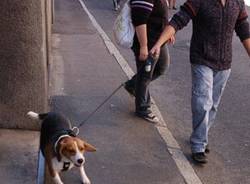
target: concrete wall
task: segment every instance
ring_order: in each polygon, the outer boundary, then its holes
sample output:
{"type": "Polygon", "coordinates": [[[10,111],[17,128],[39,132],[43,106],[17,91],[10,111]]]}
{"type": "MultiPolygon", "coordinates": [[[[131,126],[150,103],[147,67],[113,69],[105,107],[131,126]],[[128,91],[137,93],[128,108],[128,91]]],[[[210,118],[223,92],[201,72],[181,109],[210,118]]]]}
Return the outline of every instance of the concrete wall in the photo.
{"type": "Polygon", "coordinates": [[[50,30],[51,18],[49,4],[50,1],[44,0],[1,0],[0,5],[1,9],[0,14],[0,128],[10,128],[31,129],[36,130],[39,128],[39,124],[27,118],[26,113],[31,110],[38,112],[44,112],[48,110],[47,83],[47,65],[49,58],[50,30]]]}

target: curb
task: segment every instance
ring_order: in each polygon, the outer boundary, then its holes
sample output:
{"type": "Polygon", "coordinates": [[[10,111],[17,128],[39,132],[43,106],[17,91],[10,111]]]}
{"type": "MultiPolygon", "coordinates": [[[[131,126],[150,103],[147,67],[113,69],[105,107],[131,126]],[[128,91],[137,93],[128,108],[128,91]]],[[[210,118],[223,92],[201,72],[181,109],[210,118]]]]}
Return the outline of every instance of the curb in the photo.
{"type": "Polygon", "coordinates": [[[45,160],[41,152],[42,151],[39,151],[38,156],[38,163],[37,174],[38,172],[37,177],[37,179],[36,184],[44,184],[45,182],[45,160]]]}

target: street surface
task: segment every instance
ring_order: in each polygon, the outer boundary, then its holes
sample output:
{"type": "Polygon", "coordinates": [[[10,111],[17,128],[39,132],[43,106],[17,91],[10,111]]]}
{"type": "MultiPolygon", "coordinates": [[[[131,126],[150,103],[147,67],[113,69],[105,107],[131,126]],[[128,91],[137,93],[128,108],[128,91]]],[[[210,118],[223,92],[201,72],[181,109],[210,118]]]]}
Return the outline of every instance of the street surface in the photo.
{"type": "MultiPolygon", "coordinates": [[[[189,58],[189,42],[191,34],[191,23],[177,34],[175,46],[170,46],[170,53],[172,60],[170,68],[167,73],[151,85],[152,94],[170,130],[203,184],[245,184],[250,183],[250,118],[249,114],[250,106],[250,65],[248,57],[237,37],[234,38],[233,45],[234,50],[233,59],[232,73],[224,94],[219,110],[216,123],[210,133],[210,143],[211,151],[208,164],[202,167],[193,164],[190,158],[189,139],[191,131],[191,113],[190,109],[191,81],[189,58]]],[[[186,182],[167,149],[165,143],[157,131],[155,126],[137,118],[133,115],[134,107],[133,99],[122,89],[92,118],[81,128],[80,136],[85,138],[99,149],[96,153],[87,154],[86,170],[91,179],[93,184],[181,184],[186,182]]],[[[101,38],[77,0],[68,1],[64,0],[56,0],[56,15],[53,38],[53,59],[51,76],[51,101],[52,109],[65,113],[75,124],[79,123],[107,97],[119,84],[127,79],[124,73],[113,57],[107,50],[101,38]]],[[[112,40],[112,27],[117,14],[113,9],[111,0],[85,0],[84,2],[91,13],[112,40]]],[[[135,69],[134,59],[132,53],[129,49],[118,48],[131,67],[135,69]]],[[[65,183],[79,183],[79,172],[75,171],[73,175],[69,172],[63,175],[65,183]]],[[[177,1],[177,7],[185,1],[177,1]]]]}
{"type": "Polygon", "coordinates": [[[35,184],[37,176],[38,160],[39,140],[39,132],[35,131],[28,131],[8,129],[0,129],[0,175],[1,180],[0,181],[1,184],[35,184]]]}

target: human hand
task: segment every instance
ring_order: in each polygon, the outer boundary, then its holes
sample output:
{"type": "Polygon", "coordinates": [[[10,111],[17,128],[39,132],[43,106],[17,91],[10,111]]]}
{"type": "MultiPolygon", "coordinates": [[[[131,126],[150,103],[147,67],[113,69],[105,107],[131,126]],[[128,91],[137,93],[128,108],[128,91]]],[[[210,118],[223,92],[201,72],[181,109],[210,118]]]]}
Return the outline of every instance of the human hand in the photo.
{"type": "Polygon", "coordinates": [[[174,34],[172,37],[171,35],[171,38],[166,42],[169,44],[174,44],[176,39],[175,38],[174,34]]]}
{"type": "Polygon", "coordinates": [[[139,60],[142,61],[146,61],[146,60],[148,57],[148,47],[146,46],[142,46],[141,48],[140,46],[140,51],[139,60]]]}
{"type": "Polygon", "coordinates": [[[150,49],[150,54],[155,58],[157,58],[155,59],[159,58],[161,47],[162,46],[160,46],[156,44],[156,46],[155,44],[151,50],[150,49]]]}

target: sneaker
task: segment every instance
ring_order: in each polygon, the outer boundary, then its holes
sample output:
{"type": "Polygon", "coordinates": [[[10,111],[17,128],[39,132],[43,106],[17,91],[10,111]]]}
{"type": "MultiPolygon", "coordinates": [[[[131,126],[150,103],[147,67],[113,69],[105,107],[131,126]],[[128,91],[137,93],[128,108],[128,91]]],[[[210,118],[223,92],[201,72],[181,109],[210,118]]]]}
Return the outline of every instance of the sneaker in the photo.
{"type": "Polygon", "coordinates": [[[116,5],[115,7],[115,11],[118,11],[120,9],[120,5],[116,5]]]}
{"type": "Polygon", "coordinates": [[[126,82],[125,83],[124,87],[127,92],[132,96],[135,97],[135,90],[133,86],[129,85],[128,81],[126,82]]]}
{"type": "Polygon", "coordinates": [[[160,121],[158,117],[152,112],[147,113],[137,112],[135,113],[136,115],[137,116],[144,119],[144,120],[148,121],[152,123],[159,123],[160,121]]]}
{"type": "Polygon", "coordinates": [[[207,158],[204,152],[198,152],[196,153],[192,153],[192,159],[196,162],[202,164],[208,163],[207,162],[207,158]]]}

